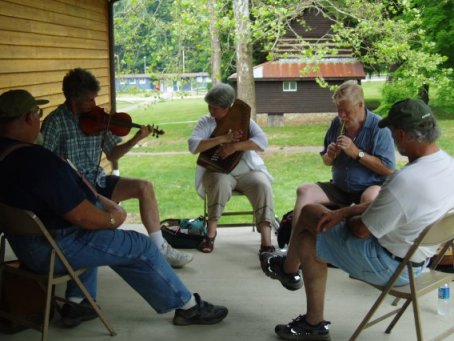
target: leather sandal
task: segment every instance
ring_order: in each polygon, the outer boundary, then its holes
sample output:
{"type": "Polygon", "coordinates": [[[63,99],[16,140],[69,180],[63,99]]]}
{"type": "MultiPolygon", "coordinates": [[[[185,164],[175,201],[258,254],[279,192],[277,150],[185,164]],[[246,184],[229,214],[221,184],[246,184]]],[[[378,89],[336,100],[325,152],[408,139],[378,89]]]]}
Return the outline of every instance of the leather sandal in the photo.
{"type": "Polygon", "coordinates": [[[198,250],[204,253],[210,253],[213,251],[214,247],[214,242],[217,235],[217,231],[215,235],[215,236],[211,238],[206,235],[201,242],[198,247],[198,250]]]}

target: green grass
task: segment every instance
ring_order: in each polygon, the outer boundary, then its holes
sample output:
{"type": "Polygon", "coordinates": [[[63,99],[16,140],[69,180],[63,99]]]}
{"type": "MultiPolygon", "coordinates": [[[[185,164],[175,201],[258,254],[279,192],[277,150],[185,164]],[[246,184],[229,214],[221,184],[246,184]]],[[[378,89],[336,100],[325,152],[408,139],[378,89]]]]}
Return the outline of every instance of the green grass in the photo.
{"type": "MultiPolygon", "coordinates": [[[[196,157],[188,152],[187,141],[199,117],[207,113],[207,107],[202,99],[182,99],[149,105],[129,112],[136,123],[157,123],[166,133],[158,139],[150,137],[141,142],[132,152],[181,152],[177,154],[160,155],[154,154],[138,156],[131,152],[120,160],[121,176],[149,179],[154,185],[160,208],[161,220],[168,218],[195,218],[203,213],[203,200],[197,196],[194,186],[194,177],[196,157]]],[[[293,208],[297,186],[303,183],[330,180],[330,168],[323,165],[318,154],[312,153],[293,153],[277,152],[275,153],[265,153],[263,157],[270,172],[274,177],[273,188],[276,212],[279,217],[293,208]]],[[[328,124],[305,124],[285,127],[269,127],[264,129],[268,137],[270,147],[307,146],[321,146],[328,124]]],[[[450,154],[454,156],[454,120],[447,119],[445,114],[443,119],[438,121],[443,132],[438,144],[450,154]]],[[[129,222],[140,222],[137,201],[130,200],[122,203],[129,214],[129,222]]],[[[245,198],[239,197],[230,201],[227,210],[243,210],[250,207],[245,198]]],[[[366,95],[372,98],[377,89],[377,83],[371,88],[364,84],[366,95]]],[[[238,221],[238,219],[231,217],[229,221],[238,221]]]]}
{"type": "Polygon", "coordinates": [[[385,82],[383,81],[372,81],[368,82],[363,82],[362,85],[364,91],[365,97],[366,107],[371,110],[374,110],[379,107],[381,98],[381,93],[383,86],[385,82]]]}
{"type": "MultiPolygon", "coordinates": [[[[134,177],[152,180],[159,202],[161,220],[168,218],[182,218],[187,217],[194,218],[203,214],[203,200],[195,193],[194,181],[196,156],[188,154],[180,155],[156,155],[138,156],[128,155],[121,159],[121,176],[134,177]]],[[[328,180],[330,176],[330,171],[328,167],[323,166],[318,155],[310,153],[275,153],[263,156],[269,170],[274,177],[273,188],[275,200],[276,212],[279,216],[292,209],[294,204],[296,187],[303,182],[312,182],[322,180],[328,180]]],[[[228,204],[228,210],[242,210],[249,205],[245,198],[236,198],[228,204]]],[[[121,204],[128,212],[132,212],[134,220],[138,223],[138,202],[130,200],[121,204]]],[[[232,217],[228,221],[239,221],[232,217]]]]}

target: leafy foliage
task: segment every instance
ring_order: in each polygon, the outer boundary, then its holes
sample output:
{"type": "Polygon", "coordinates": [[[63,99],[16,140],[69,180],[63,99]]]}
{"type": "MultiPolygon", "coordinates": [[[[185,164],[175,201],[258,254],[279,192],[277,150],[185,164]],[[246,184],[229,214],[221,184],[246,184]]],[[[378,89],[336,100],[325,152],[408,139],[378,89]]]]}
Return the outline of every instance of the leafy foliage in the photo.
{"type": "MultiPolygon", "coordinates": [[[[401,94],[416,97],[423,88],[430,89],[431,97],[450,106],[454,100],[453,79],[454,24],[452,20],[452,0],[427,1],[418,0],[250,0],[251,42],[254,47],[254,65],[275,57],[270,53],[280,37],[292,29],[291,23],[296,20],[310,31],[301,15],[304,11],[311,10],[332,20],[333,25],[328,37],[335,44],[330,47],[319,47],[299,36],[301,43],[305,48],[301,50],[301,59],[317,61],[325,56],[336,54],[336,47],[347,46],[352,47],[354,56],[364,64],[368,72],[385,73],[391,78],[385,92],[383,109],[401,94]]],[[[122,73],[138,73],[143,71],[145,61],[148,73],[171,72],[175,73],[205,71],[211,71],[209,25],[206,0],[123,0],[115,3],[115,36],[118,71],[122,73]]],[[[235,29],[231,0],[216,1],[215,12],[221,44],[221,76],[224,80],[235,71],[235,29]]],[[[328,84],[319,78],[319,84],[323,86],[328,84]]]]}

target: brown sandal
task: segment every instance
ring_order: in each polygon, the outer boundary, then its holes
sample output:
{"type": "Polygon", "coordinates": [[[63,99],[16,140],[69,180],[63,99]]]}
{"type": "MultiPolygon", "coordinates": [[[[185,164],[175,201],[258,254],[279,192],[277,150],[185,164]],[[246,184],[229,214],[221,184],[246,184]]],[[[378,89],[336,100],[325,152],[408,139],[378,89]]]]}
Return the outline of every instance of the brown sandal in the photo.
{"type": "Polygon", "coordinates": [[[198,247],[198,250],[204,253],[210,253],[213,251],[214,247],[214,243],[217,233],[217,231],[215,235],[215,236],[211,238],[206,235],[201,242],[198,247]]]}

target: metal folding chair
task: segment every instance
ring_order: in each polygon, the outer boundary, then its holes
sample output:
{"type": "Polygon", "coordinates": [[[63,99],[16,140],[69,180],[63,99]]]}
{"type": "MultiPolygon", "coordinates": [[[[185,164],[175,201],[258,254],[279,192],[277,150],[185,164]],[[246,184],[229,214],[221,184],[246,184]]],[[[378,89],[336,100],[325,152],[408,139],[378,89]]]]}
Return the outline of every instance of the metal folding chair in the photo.
{"type": "MultiPolygon", "coordinates": [[[[447,273],[436,270],[439,263],[448,249],[454,242],[454,209],[452,209],[436,222],[428,226],[422,231],[409,250],[403,260],[386,285],[382,286],[372,285],[381,291],[381,293],[352,336],[349,340],[356,340],[360,333],[365,329],[389,317],[396,315],[384,332],[389,334],[409,305],[412,304],[414,316],[416,332],[418,341],[423,340],[418,299],[425,294],[432,292],[445,283],[448,283],[454,280],[454,273],[447,273]],[[415,278],[410,260],[412,256],[420,246],[434,246],[435,245],[444,244],[441,250],[432,262],[428,271],[423,273],[415,278]],[[396,297],[392,305],[396,305],[401,298],[405,300],[402,306],[387,313],[371,321],[370,320],[382,303],[387,295],[396,297]],[[401,272],[406,268],[408,269],[410,280],[408,285],[400,286],[394,286],[401,272]]],[[[435,338],[437,340],[441,340],[454,332],[454,326],[435,338]]]]}
{"type": "Polygon", "coordinates": [[[91,306],[96,312],[98,316],[109,332],[111,336],[117,335],[103,313],[79,278],[79,277],[86,269],[73,269],[49,232],[38,217],[31,211],[16,208],[0,203],[0,230],[9,234],[25,236],[39,235],[43,237],[48,241],[52,248],[49,263],[49,274],[38,274],[24,267],[19,267],[11,266],[12,262],[5,262],[5,234],[1,234],[0,243],[0,284],[3,273],[7,272],[33,280],[40,284],[46,292],[46,300],[42,323],[36,324],[35,321],[26,320],[13,315],[6,311],[0,309],[0,316],[10,321],[17,323],[26,325],[40,330],[42,334],[41,340],[47,340],[51,307],[57,300],[66,302],[65,298],[57,297],[54,293],[54,289],[55,285],[74,280],[85,296],[91,306]],[[56,259],[60,260],[67,270],[67,274],[60,275],[54,273],[54,267],[56,259]]]}

